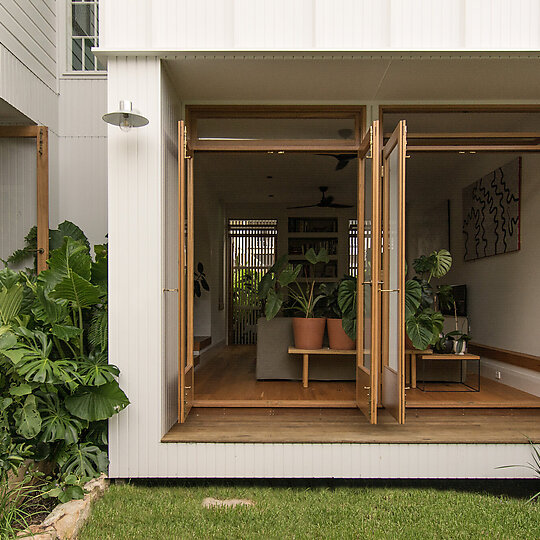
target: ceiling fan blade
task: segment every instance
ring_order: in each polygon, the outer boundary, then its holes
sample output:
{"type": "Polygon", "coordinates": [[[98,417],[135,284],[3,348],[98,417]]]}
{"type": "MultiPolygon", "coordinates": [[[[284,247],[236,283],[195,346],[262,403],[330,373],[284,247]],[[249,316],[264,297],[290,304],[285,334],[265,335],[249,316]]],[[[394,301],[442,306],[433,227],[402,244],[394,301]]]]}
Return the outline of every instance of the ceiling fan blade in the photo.
{"type": "Polygon", "coordinates": [[[335,203],[332,203],[327,206],[334,208],[351,208],[355,205],[347,205],[335,203]]]}
{"type": "Polygon", "coordinates": [[[338,162],[335,169],[336,171],[344,169],[349,163],[351,161],[348,159],[342,159],[338,161],[338,162]]]}
{"type": "Polygon", "coordinates": [[[310,208],[319,206],[320,202],[319,204],[305,205],[289,207],[286,208],[288,209],[293,209],[310,208]]]}

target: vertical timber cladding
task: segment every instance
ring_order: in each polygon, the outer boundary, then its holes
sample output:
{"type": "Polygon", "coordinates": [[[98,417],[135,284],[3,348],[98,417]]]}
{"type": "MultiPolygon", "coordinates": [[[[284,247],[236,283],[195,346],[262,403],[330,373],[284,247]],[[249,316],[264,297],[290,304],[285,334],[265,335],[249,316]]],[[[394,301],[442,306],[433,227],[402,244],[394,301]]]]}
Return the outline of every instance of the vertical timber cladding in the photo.
{"type": "Polygon", "coordinates": [[[229,322],[229,344],[256,344],[256,331],[258,318],[262,315],[261,305],[257,297],[258,282],[275,261],[275,257],[277,233],[277,219],[230,219],[228,229],[230,263],[229,302],[231,308],[229,322]]]}
{"type": "Polygon", "coordinates": [[[37,161],[36,178],[37,208],[37,269],[39,273],[47,268],[47,260],[49,256],[49,167],[48,128],[44,126],[0,126],[0,137],[9,138],[36,138],[36,157],[37,161]]]}

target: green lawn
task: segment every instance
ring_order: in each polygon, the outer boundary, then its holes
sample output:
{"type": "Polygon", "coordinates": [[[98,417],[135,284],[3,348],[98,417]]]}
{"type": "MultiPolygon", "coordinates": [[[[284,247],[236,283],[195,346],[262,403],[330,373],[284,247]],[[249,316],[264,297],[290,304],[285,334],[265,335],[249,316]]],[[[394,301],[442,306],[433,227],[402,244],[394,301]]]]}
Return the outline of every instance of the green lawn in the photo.
{"type": "Polygon", "coordinates": [[[141,483],[111,486],[105,497],[95,505],[92,516],[80,536],[80,540],[129,539],[196,539],[217,538],[223,539],[324,538],[425,538],[540,539],[540,504],[527,502],[527,498],[538,489],[538,484],[526,481],[470,483],[441,481],[437,483],[392,483],[323,484],[263,483],[252,485],[245,483],[141,483]],[[226,498],[249,498],[255,502],[255,508],[203,509],[200,504],[205,497],[226,498]]]}

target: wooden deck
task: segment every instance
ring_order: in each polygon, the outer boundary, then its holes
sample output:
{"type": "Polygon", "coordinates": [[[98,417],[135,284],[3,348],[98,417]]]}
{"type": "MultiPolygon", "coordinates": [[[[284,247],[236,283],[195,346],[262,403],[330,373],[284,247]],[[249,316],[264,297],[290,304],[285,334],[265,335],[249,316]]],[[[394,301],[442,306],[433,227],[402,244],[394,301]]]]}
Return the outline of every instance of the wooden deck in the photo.
{"type": "Polygon", "coordinates": [[[385,411],[379,411],[379,425],[370,425],[361,412],[354,409],[219,408],[193,408],[185,424],[176,424],[161,440],[166,443],[193,442],[261,443],[479,443],[527,443],[527,437],[540,443],[540,409],[419,409],[407,410],[406,425],[398,425],[385,411]]]}
{"type": "MultiPolygon", "coordinates": [[[[215,351],[202,362],[195,375],[195,407],[291,407],[318,408],[322,407],[343,408],[355,408],[355,383],[347,381],[333,382],[309,381],[309,388],[302,388],[302,381],[257,381],[255,373],[255,346],[231,346],[215,351]]],[[[517,408],[540,408],[540,398],[500,383],[482,377],[480,392],[426,392],[417,388],[406,390],[406,404],[407,408],[517,408]]],[[[446,390],[453,388],[449,385],[446,390]]]]}

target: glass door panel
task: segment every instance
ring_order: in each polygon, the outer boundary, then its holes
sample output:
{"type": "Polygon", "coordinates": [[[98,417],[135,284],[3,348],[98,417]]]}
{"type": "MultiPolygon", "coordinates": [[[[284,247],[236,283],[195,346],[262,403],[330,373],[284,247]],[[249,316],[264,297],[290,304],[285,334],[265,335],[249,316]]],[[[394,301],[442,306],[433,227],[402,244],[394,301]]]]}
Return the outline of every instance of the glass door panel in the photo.
{"type": "Polygon", "coordinates": [[[404,280],[405,276],[404,237],[405,173],[406,134],[405,121],[401,121],[382,150],[383,172],[382,192],[383,196],[382,237],[382,260],[381,303],[382,399],[382,404],[399,423],[405,423],[405,384],[404,361],[404,280]]]}
{"type": "Polygon", "coordinates": [[[380,181],[379,122],[375,121],[362,144],[359,153],[358,188],[358,257],[359,263],[357,297],[357,356],[356,403],[373,425],[377,422],[378,380],[379,370],[379,312],[379,293],[373,294],[373,288],[378,291],[380,259],[380,181]]]}

